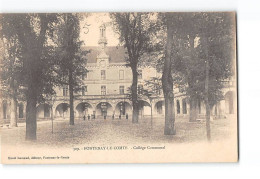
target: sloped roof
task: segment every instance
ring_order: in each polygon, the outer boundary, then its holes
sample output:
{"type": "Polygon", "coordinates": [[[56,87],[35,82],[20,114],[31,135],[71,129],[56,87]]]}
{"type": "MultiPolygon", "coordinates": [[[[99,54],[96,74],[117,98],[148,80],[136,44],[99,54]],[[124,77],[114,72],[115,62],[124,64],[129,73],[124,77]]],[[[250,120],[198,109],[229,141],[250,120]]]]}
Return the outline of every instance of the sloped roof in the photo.
{"type": "MultiPolygon", "coordinates": [[[[107,46],[105,49],[106,54],[108,55],[110,59],[109,60],[110,63],[123,63],[127,61],[125,61],[126,55],[126,50],[121,46],[107,46]]],[[[87,54],[87,63],[96,63],[96,59],[98,55],[100,52],[100,47],[98,46],[85,46],[81,48],[83,49],[81,50],[90,50],[90,53],[87,54]]]]}

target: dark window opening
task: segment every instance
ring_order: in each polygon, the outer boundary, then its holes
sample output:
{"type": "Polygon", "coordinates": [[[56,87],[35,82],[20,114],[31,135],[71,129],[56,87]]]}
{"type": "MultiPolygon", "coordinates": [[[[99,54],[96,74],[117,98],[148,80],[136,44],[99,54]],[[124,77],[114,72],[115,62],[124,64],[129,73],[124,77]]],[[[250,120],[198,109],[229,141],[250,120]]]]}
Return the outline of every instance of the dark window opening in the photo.
{"type": "Polygon", "coordinates": [[[124,94],[124,86],[120,86],[119,89],[120,94],[124,94]]]}
{"type": "Polygon", "coordinates": [[[142,70],[138,70],[138,79],[142,79],[142,70]]]}
{"type": "Polygon", "coordinates": [[[106,71],[105,70],[101,70],[101,80],[105,80],[106,78],[106,71]]]}
{"type": "Polygon", "coordinates": [[[50,117],[50,108],[48,104],[44,104],[44,118],[46,118],[50,117]]]}
{"type": "Polygon", "coordinates": [[[101,95],[106,95],[106,86],[101,86],[101,95]]]}
{"type": "Polygon", "coordinates": [[[180,114],[180,103],[178,99],[177,102],[177,114],[180,114]]]}
{"type": "Polygon", "coordinates": [[[64,86],[63,89],[63,96],[68,96],[68,86],[64,86]]]}
{"type": "Polygon", "coordinates": [[[141,85],[138,85],[138,94],[142,94],[143,92],[143,85],[139,84],[141,85]]]}
{"type": "Polygon", "coordinates": [[[82,86],[82,94],[83,96],[87,94],[87,86],[82,86]]]}
{"type": "Polygon", "coordinates": [[[7,119],[7,103],[5,101],[3,104],[3,119],[7,119]]]}
{"type": "Polygon", "coordinates": [[[24,117],[23,113],[24,107],[23,109],[23,104],[20,104],[19,107],[18,112],[19,110],[19,115],[18,113],[19,118],[23,118],[24,117]]]}
{"type": "Polygon", "coordinates": [[[187,104],[185,99],[184,98],[182,102],[183,108],[183,114],[187,114],[187,104]]]}

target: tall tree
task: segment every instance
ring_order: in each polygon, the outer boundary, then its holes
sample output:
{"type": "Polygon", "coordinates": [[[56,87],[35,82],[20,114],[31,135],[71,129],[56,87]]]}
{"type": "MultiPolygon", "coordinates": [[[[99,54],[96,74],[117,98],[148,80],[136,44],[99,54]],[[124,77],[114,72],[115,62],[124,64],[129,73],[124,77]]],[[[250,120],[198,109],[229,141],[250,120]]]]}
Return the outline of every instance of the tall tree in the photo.
{"type": "Polygon", "coordinates": [[[36,117],[36,104],[43,99],[45,95],[52,94],[54,93],[53,87],[54,82],[53,73],[53,63],[52,59],[53,47],[46,42],[51,39],[53,34],[53,27],[57,20],[57,14],[4,14],[1,18],[3,38],[8,40],[13,39],[19,49],[19,56],[16,56],[16,61],[15,65],[20,67],[17,73],[17,84],[25,90],[26,104],[26,140],[36,140],[36,132],[37,128],[36,117]]]}
{"type": "Polygon", "coordinates": [[[59,50],[60,54],[58,64],[58,70],[55,71],[62,77],[60,83],[62,85],[68,85],[69,89],[70,116],[70,125],[74,125],[74,92],[81,90],[82,82],[81,77],[87,73],[86,66],[86,59],[84,58],[88,51],[82,51],[81,46],[83,42],[79,40],[80,30],[80,21],[82,17],[79,13],[64,13],[66,14],[61,14],[60,21],[61,22],[58,27],[57,33],[55,33],[55,41],[59,50]]]}
{"type": "Polygon", "coordinates": [[[224,87],[223,81],[227,80],[233,74],[232,61],[234,57],[234,38],[235,40],[234,31],[235,25],[234,14],[226,13],[191,13],[193,14],[182,13],[180,18],[178,18],[179,29],[179,33],[177,33],[178,45],[175,46],[176,56],[175,65],[173,66],[175,75],[177,73],[181,74],[184,91],[190,98],[192,110],[190,114],[192,120],[196,119],[196,107],[198,100],[204,101],[206,108],[206,126],[208,139],[210,140],[210,111],[214,105],[216,105],[219,101],[223,99],[223,94],[222,90],[224,87]],[[186,29],[193,29],[191,30],[184,30],[186,29]]]}
{"type": "Polygon", "coordinates": [[[1,55],[2,55],[1,66],[1,91],[2,97],[6,97],[5,98],[10,100],[11,101],[7,104],[10,104],[10,126],[13,127],[17,127],[17,110],[18,86],[16,81],[17,73],[18,68],[16,64],[19,48],[15,42],[14,41],[16,40],[12,39],[3,39],[3,35],[1,33],[1,37],[2,45],[3,49],[1,55]]]}
{"type": "Polygon", "coordinates": [[[154,25],[152,22],[151,17],[154,15],[151,13],[140,13],[134,12],[136,13],[111,13],[110,16],[112,19],[115,30],[119,35],[120,42],[123,44],[127,51],[128,56],[127,61],[131,68],[133,77],[131,89],[131,98],[133,106],[133,110],[132,121],[133,123],[137,123],[139,114],[138,103],[137,86],[138,82],[138,69],[137,69],[143,55],[148,52],[152,51],[152,47],[151,34],[153,33],[154,29],[153,30],[154,25]]]}
{"type": "Polygon", "coordinates": [[[174,135],[176,134],[175,125],[175,120],[174,101],[173,84],[172,71],[172,67],[173,61],[172,57],[173,37],[174,32],[172,20],[172,13],[166,13],[165,16],[166,20],[167,34],[167,38],[165,50],[165,57],[163,71],[162,80],[162,84],[165,101],[165,123],[164,134],[167,135],[174,135]]]}
{"type": "Polygon", "coordinates": [[[153,99],[159,97],[161,93],[162,86],[161,82],[163,81],[159,78],[157,77],[154,77],[150,78],[151,79],[145,81],[145,86],[143,90],[142,91],[142,96],[143,96],[149,99],[149,101],[151,105],[151,121],[153,117],[153,110],[152,112],[153,108],[152,105],[153,99]]]}
{"type": "Polygon", "coordinates": [[[203,81],[205,85],[203,96],[204,101],[206,106],[206,123],[207,139],[211,141],[210,118],[210,112],[214,105],[216,105],[219,101],[223,99],[223,93],[222,89],[225,87],[223,82],[231,77],[234,73],[234,69],[232,69],[234,56],[235,46],[235,18],[234,14],[230,13],[202,13],[200,18],[198,19],[198,23],[202,25],[199,32],[200,42],[200,52],[201,64],[206,69],[201,71],[202,76],[205,76],[203,81]]]}

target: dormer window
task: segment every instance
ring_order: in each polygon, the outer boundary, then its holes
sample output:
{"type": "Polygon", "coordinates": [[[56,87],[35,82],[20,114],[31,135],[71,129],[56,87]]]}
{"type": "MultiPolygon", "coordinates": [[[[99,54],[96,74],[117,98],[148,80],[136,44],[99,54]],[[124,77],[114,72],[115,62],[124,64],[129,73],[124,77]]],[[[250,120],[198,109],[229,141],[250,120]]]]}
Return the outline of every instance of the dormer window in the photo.
{"type": "Polygon", "coordinates": [[[106,78],[106,71],[105,70],[101,70],[101,80],[105,80],[106,78]]]}
{"type": "Polygon", "coordinates": [[[100,60],[100,65],[103,69],[106,65],[106,62],[103,60],[101,62],[100,60]]]}

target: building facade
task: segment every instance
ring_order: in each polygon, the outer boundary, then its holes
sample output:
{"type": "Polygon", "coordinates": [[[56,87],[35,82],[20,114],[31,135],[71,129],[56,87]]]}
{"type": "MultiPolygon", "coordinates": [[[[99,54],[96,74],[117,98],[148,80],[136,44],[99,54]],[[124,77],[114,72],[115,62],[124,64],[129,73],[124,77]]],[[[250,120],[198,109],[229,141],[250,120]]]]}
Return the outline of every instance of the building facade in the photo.
{"type": "MultiPolygon", "coordinates": [[[[90,52],[87,56],[87,67],[88,72],[86,75],[82,75],[83,85],[80,92],[75,94],[74,103],[74,112],[76,118],[82,118],[85,116],[97,117],[104,116],[110,117],[114,116],[116,118],[120,116],[124,117],[128,114],[129,118],[132,114],[132,104],[128,94],[132,83],[132,75],[131,68],[127,66],[124,47],[111,46],[107,46],[106,31],[105,26],[100,26],[100,38],[98,42],[99,46],[95,47],[84,47],[85,50],[90,50],[90,52]]],[[[69,119],[69,94],[68,87],[64,86],[63,88],[56,88],[56,95],[52,100],[45,104],[37,104],[37,119],[69,119]]],[[[216,116],[225,116],[234,114],[236,109],[235,92],[236,90],[234,81],[228,81],[224,90],[225,99],[219,102],[212,110],[212,114],[216,116]]],[[[157,116],[160,115],[164,115],[164,104],[163,93],[161,92],[151,97],[150,99],[144,96],[140,100],[139,112],[140,116],[149,115],[157,116]]],[[[177,89],[174,89],[175,97],[175,111],[176,117],[188,118],[190,109],[189,101],[187,97],[177,89]]],[[[143,67],[138,70],[138,91],[144,87],[145,81],[155,77],[159,77],[162,75],[156,71],[156,69],[149,67],[143,67]]],[[[10,100],[6,99],[2,99],[0,104],[2,113],[1,118],[1,123],[8,123],[11,114],[10,107],[10,100]]],[[[17,105],[17,118],[21,121],[25,121],[25,116],[26,106],[25,102],[21,101],[17,105]]],[[[199,102],[197,110],[200,118],[205,117],[205,104],[199,102]]]]}

